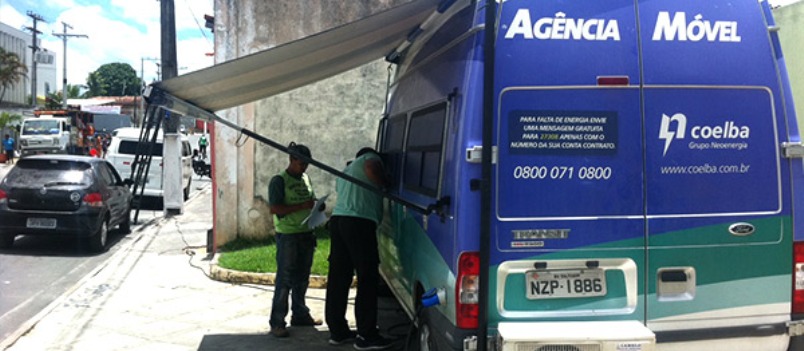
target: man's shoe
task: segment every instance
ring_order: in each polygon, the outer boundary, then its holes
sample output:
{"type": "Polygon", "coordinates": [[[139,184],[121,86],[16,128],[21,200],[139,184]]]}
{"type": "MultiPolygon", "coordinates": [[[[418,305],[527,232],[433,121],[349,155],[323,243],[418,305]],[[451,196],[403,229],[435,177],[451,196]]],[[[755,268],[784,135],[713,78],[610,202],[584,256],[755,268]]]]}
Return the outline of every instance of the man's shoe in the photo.
{"type": "Polygon", "coordinates": [[[331,335],[329,342],[330,345],[337,346],[345,344],[354,341],[357,336],[356,332],[351,330],[345,335],[341,336],[331,335]]]}
{"type": "Polygon", "coordinates": [[[292,318],[291,321],[291,326],[319,326],[323,324],[323,321],[320,319],[315,319],[310,316],[305,317],[307,318],[292,318]]]}
{"type": "Polygon", "coordinates": [[[271,328],[270,333],[272,335],[275,337],[280,338],[285,338],[289,336],[289,333],[287,329],[283,327],[277,327],[275,328],[271,328]]]}
{"type": "Polygon", "coordinates": [[[353,347],[357,350],[382,350],[390,348],[392,345],[392,341],[385,338],[381,336],[377,335],[376,337],[370,339],[366,339],[361,336],[357,336],[353,347]]]}

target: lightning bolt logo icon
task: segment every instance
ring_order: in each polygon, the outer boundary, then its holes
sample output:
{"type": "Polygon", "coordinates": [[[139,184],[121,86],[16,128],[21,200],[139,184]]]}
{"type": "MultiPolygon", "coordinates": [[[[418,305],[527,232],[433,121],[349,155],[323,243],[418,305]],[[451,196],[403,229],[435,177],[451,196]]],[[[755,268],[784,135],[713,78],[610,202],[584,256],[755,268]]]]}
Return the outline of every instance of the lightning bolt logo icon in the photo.
{"type": "Polygon", "coordinates": [[[659,138],[665,141],[663,156],[665,156],[673,139],[684,139],[687,120],[686,116],[680,113],[676,113],[671,117],[663,113],[659,134],[659,138]],[[677,127],[675,131],[671,131],[670,126],[673,121],[677,122],[677,127]]]}

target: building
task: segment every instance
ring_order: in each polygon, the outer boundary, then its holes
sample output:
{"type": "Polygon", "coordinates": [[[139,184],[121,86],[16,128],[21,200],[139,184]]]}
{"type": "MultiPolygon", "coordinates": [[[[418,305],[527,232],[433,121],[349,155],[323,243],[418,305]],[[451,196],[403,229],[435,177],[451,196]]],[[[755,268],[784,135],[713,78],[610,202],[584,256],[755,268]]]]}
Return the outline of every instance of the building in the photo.
{"type": "MultiPolygon", "coordinates": [[[[237,107],[217,112],[219,116],[270,138],[280,144],[288,145],[291,141],[309,146],[315,159],[337,168],[343,167],[361,147],[374,146],[377,132],[376,128],[382,116],[387,88],[388,63],[380,59],[371,63],[321,81],[284,93],[237,107]]],[[[407,2],[403,0],[318,1],[312,0],[284,2],[282,6],[266,6],[263,0],[224,1],[215,0],[215,63],[233,60],[343,25],[407,2]]],[[[213,129],[215,182],[215,228],[216,244],[221,245],[238,237],[259,237],[273,234],[272,218],[268,205],[268,185],[272,176],[284,170],[288,163],[288,155],[249,138],[245,138],[234,129],[216,125],[213,129]]],[[[320,196],[331,194],[328,209],[334,207],[336,177],[316,167],[310,167],[307,172],[312,179],[316,193],[320,196]]]]}
{"type": "Polygon", "coordinates": [[[779,37],[782,48],[789,77],[793,99],[796,109],[799,131],[804,130],[804,0],[799,2],[784,6],[778,7],[773,10],[773,14],[779,29],[779,37]]]}
{"type": "MultiPolygon", "coordinates": [[[[0,46],[8,52],[12,52],[18,55],[26,64],[28,68],[28,76],[7,90],[2,101],[3,105],[17,106],[30,105],[29,97],[31,93],[31,78],[33,70],[32,55],[32,36],[31,34],[4,24],[0,22],[0,46]]],[[[37,64],[37,70],[36,74],[37,86],[36,90],[38,98],[43,99],[47,94],[57,92],[57,65],[55,52],[46,48],[40,46],[40,50],[35,57],[37,64]]]]}

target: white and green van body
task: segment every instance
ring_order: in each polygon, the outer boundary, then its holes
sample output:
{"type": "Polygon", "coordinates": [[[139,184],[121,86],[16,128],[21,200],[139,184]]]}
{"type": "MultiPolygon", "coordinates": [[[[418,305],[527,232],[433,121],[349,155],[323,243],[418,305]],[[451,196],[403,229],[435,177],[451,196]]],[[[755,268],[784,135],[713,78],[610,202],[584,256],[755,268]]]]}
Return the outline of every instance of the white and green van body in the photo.
{"type": "Polygon", "coordinates": [[[387,115],[380,127],[378,146],[396,183],[391,191],[407,201],[437,210],[427,216],[389,200],[380,229],[381,274],[418,326],[421,349],[454,350],[477,348],[476,335],[485,333],[493,350],[786,350],[800,330],[796,312],[804,307],[804,271],[794,253],[795,234],[801,231],[804,175],[799,138],[782,55],[768,3],[755,0],[498,0],[496,24],[485,24],[485,1],[445,1],[403,48],[389,56],[398,68],[390,89],[387,115]],[[485,30],[494,30],[493,140],[490,214],[480,211],[485,30]],[[441,298],[438,306],[421,307],[421,296],[433,288],[441,298]],[[481,216],[490,216],[489,242],[481,242],[481,216]],[[480,270],[486,270],[488,293],[479,289],[480,270]],[[480,266],[480,251],[488,249],[488,264],[480,266]],[[481,300],[487,304],[485,316],[478,316],[481,300]]]}

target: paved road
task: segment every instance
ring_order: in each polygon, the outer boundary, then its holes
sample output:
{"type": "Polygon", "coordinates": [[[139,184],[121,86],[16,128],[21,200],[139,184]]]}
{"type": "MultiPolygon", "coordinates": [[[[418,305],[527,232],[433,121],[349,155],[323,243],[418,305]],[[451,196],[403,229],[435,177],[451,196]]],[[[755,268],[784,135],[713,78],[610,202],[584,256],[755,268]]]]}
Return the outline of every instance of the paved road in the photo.
{"type": "MultiPolygon", "coordinates": [[[[4,339],[18,328],[22,323],[35,316],[63,293],[70,290],[83,278],[117,251],[128,240],[134,240],[116,230],[110,232],[108,251],[100,254],[91,253],[81,242],[69,238],[17,237],[13,247],[7,250],[0,250],[0,340],[4,339]]],[[[131,227],[135,231],[163,216],[163,211],[152,205],[145,204],[138,217],[138,222],[131,227]]],[[[192,196],[200,188],[211,185],[208,179],[200,180],[194,175],[192,196]]],[[[0,181],[11,168],[0,163],[0,181]]]]}

